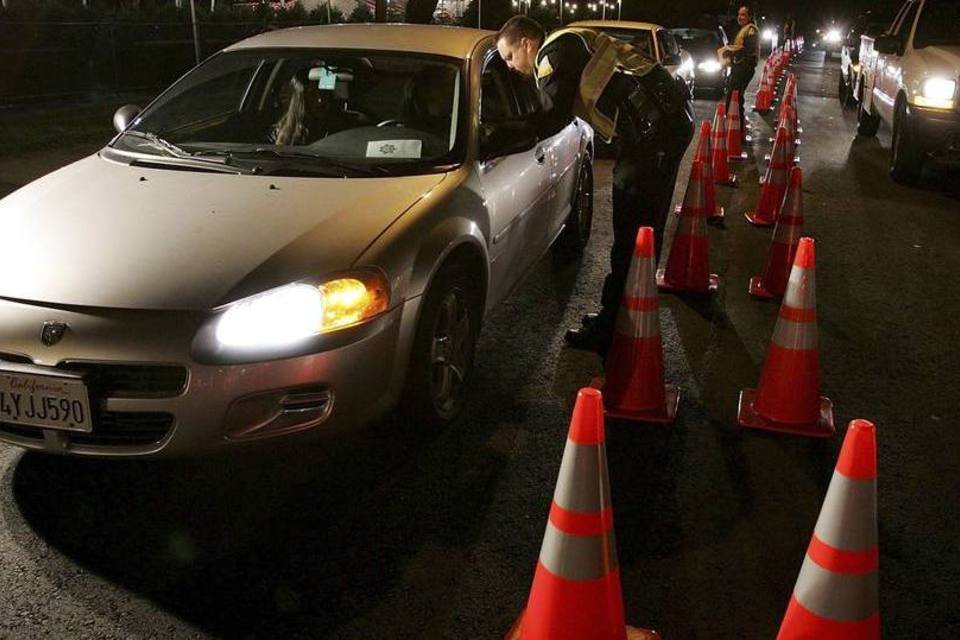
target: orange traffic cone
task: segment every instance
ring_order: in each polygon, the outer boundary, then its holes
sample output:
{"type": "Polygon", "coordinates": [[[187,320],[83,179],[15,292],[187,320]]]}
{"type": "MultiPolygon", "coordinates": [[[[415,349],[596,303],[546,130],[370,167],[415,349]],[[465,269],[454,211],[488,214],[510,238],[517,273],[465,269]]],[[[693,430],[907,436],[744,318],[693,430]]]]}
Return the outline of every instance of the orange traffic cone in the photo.
{"type": "Polygon", "coordinates": [[[703,162],[695,160],[692,169],[680,215],[679,221],[665,269],[657,270],[657,287],[664,291],[681,293],[708,294],[716,292],[719,284],[719,276],[709,273],[708,260],[708,241],[703,189],[703,162]]]}
{"type": "Polygon", "coordinates": [[[724,103],[720,102],[717,106],[713,126],[712,170],[714,177],[715,183],[728,186],[735,186],[737,178],[735,174],[730,171],[728,163],[728,155],[726,143],[727,136],[726,129],[726,117],[724,103]]]}
{"type": "Polygon", "coordinates": [[[756,95],[755,103],[753,109],[755,111],[764,114],[770,111],[772,106],[773,96],[772,88],[769,81],[769,66],[765,65],[762,71],[760,82],[759,84],[760,88],[756,95]]]}
{"type": "Polygon", "coordinates": [[[730,110],[728,114],[727,144],[728,160],[733,161],[741,161],[747,158],[746,152],[742,150],[743,133],[740,118],[740,96],[739,91],[734,91],[730,101],[730,110]]]}
{"type": "Polygon", "coordinates": [[[827,640],[880,640],[880,617],[878,597],[879,560],[876,493],[877,465],[876,427],[870,421],[857,419],[849,424],[839,458],[778,635],[776,640],[802,640],[812,638],[827,640]]]}
{"type": "Polygon", "coordinates": [[[768,350],[757,389],[742,389],[740,396],[738,423],[741,427],[770,430],[816,437],[830,437],[834,432],[832,403],[828,398],[820,397],[820,381],[816,318],[815,273],[814,240],[801,238],[771,343],[768,350]]]}
{"type": "MultiPolygon", "coordinates": [[[[787,131],[785,142],[785,151],[784,155],[789,166],[792,167],[798,162],[797,153],[797,148],[799,141],[793,126],[793,122],[791,116],[792,104],[788,102],[785,106],[777,120],[777,129],[784,127],[787,131]]],[[[765,161],[769,163],[772,157],[772,153],[764,156],[765,161]]],[[[768,140],[775,143],[775,137],[768,140]]]]}
{"type": "Polygon", "coordinates": [[[676,415],[679,399],[679,391],[674,385],[664,385],[663,358],[659,319],[657,292],[654,276],[655,268],[653,229],[643,226],[638,232],[630,271],[616,322],[615,332],[607,359],[604,388],[607,415],[614,418],[643,422],[672,423],[676,415]]]}
{"type": "Polygon", "coordinates": [[[625,626],[622,591],[616,550],[606,457],[602,394],[597,389],[580,389],[575,405],[539,557],[526,609],[506,637],[510,640],[623,640],[637,638],[660,638],[655,632],[629,628],[625,626]]]}
{"type": "MultiPolygon", "coordinates": [[[[703,161],[703,170],[705,209],[708,219],[723,219],[725,212],[724,208],[717,205],[715,184],[712,161],[711,126],[708,121],[702,121],[700,135],[693,159],[703,161]]],[[[676,214],[681,212],[681,207],[677,206],[675,210],[676,214]]]]}
{"type": "Polygon", "coordinates": [[[775,226],[772,239],[762,273],[750,279],[749,294],[754,297],[764,299],[781,298],[786,290],[788,279],[795,257],[798,243],[803,230],[802,179],[802,170],[797,166],[791,169],[789,188],[775,226]]]}
{"type": "Polygon", "coordinates": [[[761,189],[757,208],[746,212],[745,216],[748,222],[756,226],[772,226],[775,222],[785,194],[787,185],[787,178],[790,165],[786,158],[787,130],[780,126],[777,131],[776,139],[770,161],[765,175],[761,182],[761,189]]]}

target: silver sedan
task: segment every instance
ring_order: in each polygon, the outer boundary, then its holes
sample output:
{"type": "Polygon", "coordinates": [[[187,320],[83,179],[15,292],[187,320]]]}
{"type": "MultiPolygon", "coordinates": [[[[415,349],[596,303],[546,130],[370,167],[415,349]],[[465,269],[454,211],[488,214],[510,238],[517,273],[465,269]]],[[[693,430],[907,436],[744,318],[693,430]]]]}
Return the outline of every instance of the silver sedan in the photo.
{"type": "Polygon", "coordinates": [[[0,257],[0,441],[54,453],[97,456],[184,455],[277,438],[310,438],[341,433],[397,409],[425,424],[443,424],[459,415],[470,380],[476,341],[486,311],[506,296],[551,246],[573,256],[588,241],[592,211],[592,130],[577,119],[551,139],[537,140],[527,122],[540,107],[534,87],[506,69],[496,52],[491,32],[430,26],[352,25],[293,29],[262,34],[229,47],[185,75],[143,110],[128,104],[114,116],[119,134],[100,152],[41,178],[0,201],[0,218],[6,242],[0,257]]]}

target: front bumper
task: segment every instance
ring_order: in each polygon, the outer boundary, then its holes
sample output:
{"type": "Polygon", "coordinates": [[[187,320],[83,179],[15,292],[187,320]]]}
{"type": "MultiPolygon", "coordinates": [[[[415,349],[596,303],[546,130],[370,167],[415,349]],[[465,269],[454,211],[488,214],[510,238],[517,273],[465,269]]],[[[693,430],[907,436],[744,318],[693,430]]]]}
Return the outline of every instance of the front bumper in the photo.
{"type": "Polygon", "coordinates": [[[930,153],[938,160],[954,162],[960,162],[960,110],[946,111],[922,108],[911,106],[908,110],[908,117],[914,129],[915,139],[924,151],[930,153]]]}
{"type": "Polygon", "coordinates": [[[229,365],[199,364],[189,357],[191,340],[204,319],[201,314],[188,312],[85,309],[52,307],[0,299],[0,359],[51,368],[83,371],[88,384],[94,418],[93,433],[83,434],[0,423],[0,441],[53,453],[107,457],[172,457],[211,452],[283,436],[308,438],[336,434],[362,425],[384,414],[397,400],[406,362],[399,354],[408,353],[412,322],[420,299],[412,300],[380,316],[353,341],[328,351],[273,361],[229,365]],[[40,327],[52,318],[66,323],[69,328],[60,343],[48,347],[40,343],[40,327]]]}

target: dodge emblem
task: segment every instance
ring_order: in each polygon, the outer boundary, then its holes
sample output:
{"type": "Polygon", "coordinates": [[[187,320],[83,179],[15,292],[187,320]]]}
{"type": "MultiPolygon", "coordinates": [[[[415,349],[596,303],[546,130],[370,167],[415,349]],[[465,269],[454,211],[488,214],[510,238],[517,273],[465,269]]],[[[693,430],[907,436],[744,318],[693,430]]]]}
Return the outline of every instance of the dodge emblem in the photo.
{"type": "Polygon", "coordinates": [[[48,321],[43,324],[41,335],[41,340],[44,345],[51,346],[59,342],[67,329],[67,325],[65,323],[57,321],[48,321]]]}

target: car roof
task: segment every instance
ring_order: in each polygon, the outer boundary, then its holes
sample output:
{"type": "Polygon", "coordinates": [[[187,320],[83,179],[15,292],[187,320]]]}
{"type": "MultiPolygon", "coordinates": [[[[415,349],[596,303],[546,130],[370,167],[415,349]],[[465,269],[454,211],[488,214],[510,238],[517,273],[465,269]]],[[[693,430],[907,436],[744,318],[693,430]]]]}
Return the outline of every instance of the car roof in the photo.
{"type": "Polygon", "coordinates": [[[494,35],[494,31],[436,25],[382,24],[371,23],[306,26],[270,31],[246,39],[229,46],[225,50],[230,51],[259,48],[316,48],[357,49],[383,51],[399,51],[448,56],[462,59],[469,58],[479,42],[494,35]]]}
{"type": "Polygon", "coordinates": [[[566,26],[575,27],[600,28],[619,28],[641,30],[648,30],[652,31],[663,27],[660,25],[653,23],[633,21],[601,20],[592,20],[590,21],[582,21],[571,23],[566,26]]]}

